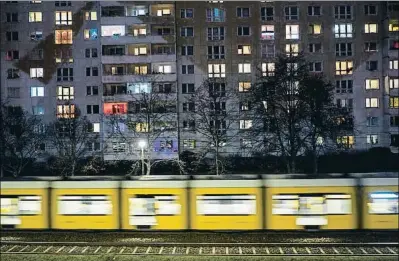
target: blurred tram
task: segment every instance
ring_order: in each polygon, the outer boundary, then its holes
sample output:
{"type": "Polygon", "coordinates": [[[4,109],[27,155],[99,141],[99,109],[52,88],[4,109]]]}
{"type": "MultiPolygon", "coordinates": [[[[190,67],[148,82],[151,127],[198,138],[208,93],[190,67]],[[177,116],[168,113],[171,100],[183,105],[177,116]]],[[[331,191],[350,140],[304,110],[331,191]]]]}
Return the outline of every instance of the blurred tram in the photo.
{"type": "Polygon", "coordinates": [[[313,179],[303,175],[262,175],[190,176],[154,176],[132,177],[127,180],[113,177],[75,177],[65,181],[58,178],[36,178],[5,181],[1,181],[0,199],[1,203],[1,229],[28,229],[42,230],[46,229],[63,230],[122,230],[126,231],[171,230],[177,231],[184,230],[238,231],[261,230],[305,230],[309,229],[328,230],[353,230],[357,229],[380,230],[398,230],[398,173],[376,173],[374,174],[326,175],[322,178],[313,179]]]}

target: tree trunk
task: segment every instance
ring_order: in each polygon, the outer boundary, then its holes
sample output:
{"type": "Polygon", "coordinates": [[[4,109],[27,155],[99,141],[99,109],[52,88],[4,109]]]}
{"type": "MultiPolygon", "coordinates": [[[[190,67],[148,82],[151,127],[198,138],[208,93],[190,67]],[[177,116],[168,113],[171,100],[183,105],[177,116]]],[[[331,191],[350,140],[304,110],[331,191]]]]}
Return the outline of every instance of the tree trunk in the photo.
{"type": "Polygon", "coordinates": [[[218,152],[218,145],[216,145],[215,156],[215,161],[216,175],[219,175],[219,167],[218,152]]]}
{"type": "Polygon", "coordinates": [[[318,173],[318,160],[317,149],[316,140],[313,140],[313,149],[312,147],[313,151],[313,174],[316,176],[318,173]]]}

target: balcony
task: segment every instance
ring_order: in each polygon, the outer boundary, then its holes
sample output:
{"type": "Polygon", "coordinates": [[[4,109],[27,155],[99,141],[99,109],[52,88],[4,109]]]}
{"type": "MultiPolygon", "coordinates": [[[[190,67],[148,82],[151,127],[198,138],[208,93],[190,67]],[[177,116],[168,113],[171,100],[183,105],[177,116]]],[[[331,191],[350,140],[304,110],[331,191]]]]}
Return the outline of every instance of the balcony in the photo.
{"type": "Polygon", "coordinates": [[[103,55],[101,59],[102,63],[105,64],[124,64],[141,63],[145,64],[149,63],[166,62],[175,62],[176,60],[176,55],[174,54],[159,54],[154,55],[123,55],[107,56],[103,55]]]}
{"type": "Polygon", "coordinates": [[[143,81],[143,78],[147,78],[150,80],[158,82],[174,82],[178,79],[176,73],[172,73],[170,74],[157,74],[137,75],[130,74],[128,75],[106,75],[102,76],[102,82],[105,83],[126,82],[139,82],[143,81]]]}

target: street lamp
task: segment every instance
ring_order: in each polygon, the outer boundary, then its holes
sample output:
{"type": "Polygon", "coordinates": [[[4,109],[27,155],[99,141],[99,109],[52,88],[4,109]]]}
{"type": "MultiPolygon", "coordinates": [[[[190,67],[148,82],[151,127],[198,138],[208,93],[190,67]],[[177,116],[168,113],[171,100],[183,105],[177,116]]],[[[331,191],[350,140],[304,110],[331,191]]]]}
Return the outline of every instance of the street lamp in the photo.
{"type": "Polygon", "coordinates": [[[138,143],[138,145],[141,149],[141,164],[142,176],[144,176],[144,149],[146,146],[146,141],[142,140],[141,139],[138,143]]]}

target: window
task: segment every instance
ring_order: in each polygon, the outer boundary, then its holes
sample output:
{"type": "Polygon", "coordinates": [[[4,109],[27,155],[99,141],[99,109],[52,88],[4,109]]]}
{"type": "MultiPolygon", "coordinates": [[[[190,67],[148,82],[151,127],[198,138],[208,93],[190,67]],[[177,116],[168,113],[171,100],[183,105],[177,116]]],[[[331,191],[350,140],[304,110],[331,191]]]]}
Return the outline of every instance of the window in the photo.
{"type": "Polygon", "coordinates": [[[345,108],[352,109],[353,107],[353,99],[349,98],[351,99],[336,99],[336,103],[338,108],[345,108]]]}
{"type": "Polygon", "coordinates": [[[125,46],[123,45],[103,45],[102,48],[102,55],[110,55],[114,56],[119,55],[125,55],[125,46]]]}
{"type": "Polygon", "coordinates": [[[131,49],[133,49],[133,53],[131,53],[135,56],[143,55],[147,55],[148,54],[147,47],[148,46],[136,46],[131,49]]]}
{"type": "Polygon", "coordinates": [[[337,144],[341,145],[346,148],[353,148],[354,142],[354,136],[341,136],[337,138],[337,144]]]}
{"type": "Polygon", "coordinates": [[[87,40],[94,40],[98,38],[98,33],[97,29],[85,29],[84,32],[84,39],[87,40]]]}
{"type": "Polygon", "coordinates": [[[96,58],[98,57],[98,53],[97,48],[86,48],[85,51],[85,57],[88,58],[96,58]]]}
{"type": "MultiPolygon", "coordinates": [[[[126,33],[124,25],[111,25],[107,26],[101,26],[101,36],[104,37],[108,37],[125,36],[126,33]]],[[[97,29],[93,29],[96,33],[97,33],[97,29]]],[[[90,29],[88,33],[90,34],[90,29]]],[[[86,33],[85,34],[86,36],[86,33]]]]}
{"type": "Polygon", "coordinates": [[[298,20],[298,18],[299,8],[295,6],[291,6],[289,7],[285,7],[284,9],[285,15],[285,19],[288,20],[298,20]]]}
{"type": "Polygon", "coordinates": [[[56,11],[55,14],[55,24],[58,25],[72,25],[72,12],[70,11],[56,11]]]}
{"type": "Polygon", "coordinates": [[[398,70],[399,68],[399,60],[390,60],[389,63],[389,69],[392,70],[398,70]]]}
{"type": "Polygon", "coordinates": [[[397,20],[391,20],[389,23],[389,28],[388,26],[389,32],[398,32],[399,30],[399,21],[397,20]]]}
{"type": "Polygon", "coordinates": [[[56,49],[55,52],[55,57],[56,63],[71,63],[73,62],[73,58],[72,49],[70,48],[64,48],[60,49],[56,49]]]}
{"type": "Polygon", "coordinates": [[[379,99],[377,98],[366,98],[366,108],[378,108],[379,106],[379,99]]]}
{"type": "Polygon", "coordinates": [[[182,46],[181,49],[181,55],[185,56],[189,56],[194,55],[194,46],[182,46]]]}
{"type": "Polygon", "coordinates": [[[225,12],[223,9],[217,8],[209,8],[206,10],[206,14],[207,22],[224,22],[225,20],[225,12]]]}
{"type": "Polygon", "coordinates": [[[108,115],[117,114],[126,114],[127,112],[127,103],[105,103],[103,104],[104,110],[104,114],[108,115]]]}
{"type": "Polygon", "coordinates": [[[393,127],[399,127],[399,116],[390,116],[390,126],[393,127]]]}
{"type": "Polygon", "coordinates": [[[389,99],[389,108],[395,108],[395,109],[399,108],[399,96],[391,96],[389,99]]]}
{"type": "Polygon", "coordinates": [[[180,12],[180,17],[183,18],[189,19],[193,18],[194,9],[190,8],[186,8],[188,9],[181,9],[180,12]]]}
{"type": "Polygon", "coordinates": [[[87,114],[99,114],[99,105],[87,105],[86,108],[87,114]]]}
{"type": "Polygon", "coordinates": [[[236,11],[237,17],[242,18],[249,18],[250,16],[250,8],[240,8],[240,7],[236,9],[236,11]]]}
{"type": "Polygon", "coordinates": [[[44,97],[44,87],[31,87],[31,92],[30,90],[31,96],[32,97],[44,97]]]}
{"type": "Polygon", "coordinates": [[[339,80],[337,81],[336,82],[336,93],[353,93],[353,80],[339,80]]]}
{"type": "Polygon", "coordinates": [[[275,72],[275,63],[263,63],[261,64],[262,76],[274,76],[275,72]]]}
{"type": "Polygon", "coordinates": [[[251,46],[249,45],[238,45],[238,54],[241,55],[250,55],[251,53],[251,46]]]}
{"type": "Polygon", "coordinates": [[[7,41],[18,41],[19,39],[19,35],[17,31],[7,31],[6,33],[6,37],[7,41]]]}
{"type": "Polygon", "coordinates": [[[225,32],[224,27],[208,27],[207,32],[208,37],[208,41],[215,41],[224,40],[225,36],[225,32]]]}
{"type": "Polygon", "coordinates": [[[262,7],[261,10],[261,20],[264,21],[273,21],[274,17],[274,8],[272,7],[262,7]]]}
{"type": "MultiPolygon", "coordinates": [[[[98,142],[88,142],[87,141],[86,146],[87,151],[91,152],[96,151],[100,151],[101,149],[100,143],[98,142]]],[[[94,128],[93,126],[93,130],[94,132],[94,128]]]]}
{"type": "Polygon", "coordinates": [[[158,86],[158,93],[168,93],[172,92],[172,84],[170,83],[159,83],[158,86]]]}
{"type": "Polygon", "coordinates": [[[20,77],[19,69],[10,68],[12,69],[7,69],[7,79],[16,79],[20,77]]]}
{"type": "Polygon", "coordinates": [[[168,74],[172,73],[172,66],[170,65],[159,65],[158,68],[158,72],[164,74],[168,74]]]}
{"type": "Polygon", "coordinates": [[[90,12],[85,12],[85,20],[88,21],[96,21],[97,19],[97,12],[95,11],[88,11],[90,12]]]}
{"type": "Polygon", "coordinates": [[[378,135],[374,134],[370,135],[368,135],[366,136],[366,140],[367,144],[371,144],[373,145],[378,144],[378,135]]]}
{"type": "Polygon", "coordinates": [[[32,32],[30,35],[31,42],[32,41],[39,41],[43,39],[43,33],[40,31],[34,31],[36,32],[32,32]]]}
{"type": "Polygon", "coordinates": [[[158,28],[157,31],[157,35],[163,36],[166,35],[171,35],[173,31],[172,30],[170,27],[161,27],[163,28],[158,28]]]}
{"type": "Polygon", "coordinates": [[[322,72],[322,62],[311,62],[309,65],[309,71],[314,72],[322,72]]]}
{"type": "Polygon", "coordinates": [[[312,43],[308,44],[308,51],[311,53],[321,53],[322,51],[322,47],[321,43],[312,43]]]}
{"type": "Polygon", "coordinates": [[[321,24],[310,24],[308,28],[309,34],[313,35],[317,35],[321,34],[322,26],[321,24]]]}
{"type": "Polygon", "coordinates": [[[95,96],[99,94],[99,90],[98,86],[86,86],[86,94],[89,96],[95,96]]]}
{"type": "Polygon", "coordinates": [[[182,65],[182,74],[194,74],[194,65],[182,65]]]}
{"type": "Polygon", "coordinates": [[[238,86],[239,88],[239,92],[246,92],[250,91],[251,87],[251,82],[239,82],[238,86]]]}
{"type": "Polygon", "coordinates": [[[7,97],[10,98],[20,98],[20,92],[21,88],[17,87],[8,87],[7,90],[7,97]]]}
{"type": "Polygon", "coordinates": [[[43,76],[43,68],[30,68],[30,77],[33,78],[42,78],[43,76]]]}
{"type": "Polygon", "coordinates": [[[275,38],[274,25],[262,25],[261,28],[261,40],[274,40],[275,38]]]}
{"type": "Polygon", "coordinates": [[[57,105],[57,118],[75,118],[75,105],[71,104],[73,105],[57,105]]]}
{"type": "Polygon", "coordinates": [[[6,13],[6,22],[18,22],[18,13],[6,13]]]}
{"type": "Polygon", "coordinates": [[[182,104],[183,108],[183,112],[194,112],[195,110],[195,106],[194,102],[186,102],[182,104]]]}
{"type": "Polygon", "coordinates": [[[188,130],[195,130],[195,121],[193,120],[184,120],[183,123],[183,129],[188,130]]]}
{"type": "Polygon", "coordinates": [[[373,24],[367,23],[366,25],[365,23],[364,30],[365,28],[365,33],[377,33],[377,24],[373,24]]]}
{"type": "Polygon", "coordinates": [[[86,76],[98,76],[98,67],[86,67],[86,76]]]}
{"type": "Polygon", "coordinates": [[[376,5],[366,4],[364,7],[364,14],[367,15],[377,15],[377,7],[376,5]]]}
{"type": "Polygon", "coordinates": [[[351,75],[353,72],[353,62],[351,61],[336,61],[335,65],[336,75],[351,75]]]}
{"type": "Polygon", "coordinates": [[[394,77],[390,77],[389,80],[389,88],[392,89],[398,89],[399,87],[399,78],[395,77],[394,79],[394,77]]]}
{"type": "Polygon", "coordinates": [[[57,99],[60,100],[73,100],[74,98],[74,87],[68,86],[57,86],[57,99]]]}
{"type": "Polygon", "coordinates": [[[261,45],[261,52],[262,58],[274,58],[275,56],[275,47],[274,43],[265,43],[261,45]]]}
{"type": "Polygon", "coordinates": [[[44,107],[42,106],[33,106],[32,109],[32,114],[35,115],[44,115],[44,107]]]}
{"type": "Polygon", "coordinates": [[[389,45],[390,50],[399,50],[399,40],[396,40],[390,39],[390,47],[389,45]]]}
{"type": "MultiPolygon", "coordinates": [[[[126,9],[126,16],[144,16],[148,15],[148,8],[145,6],[127,6],[126,9]]],[[[123,11],[123,7],[121,8],[122,14],[122,15],[119,16],[123,16],[123,11]]]]}
{"type": "Polygon", "coordinates": [[[18,60],[19,58],[19,51],[15,50],[9,50],[11,51],[7,51],[6,54],[6,59],[7,61],[18,60]]]}
{"type": "Polygon", "coordinates": [[[299,39],[299,25],[286,25],[286,39],[299,39]]]}
{"type": "Polygon", "coordinates": [[[57,81],[73,81],[73,68],[57,68],[57,81]]]}
{"type": "Polygon", "coordinates": [[[250,27],[248,26],[241,26],[237,27],[237,35],[240,36],[249,36],[250,34],[250,27]]]}
{"type": "Polygon", "coordinates": [[[165,9],[158,9],[156,13],[156,14],[158,17],[165,16],[170,16],[171,14],[171,9],[167,8],[163,8],[165,9]]]}
{"type": "Polygon", "coordinates": [[[226,83],[211,82],[210,84],[209,82],[209,87],[208,91],[210,96],[215,97],[225,97],[226,93],[226,83]]]}
{"type": "Polygon", "coordinates": [[[373,89],[379,89],[379,79],[366,79],[365,84],[365,88],[366,90],[373,89]]]}
{"type": "Polygon", "coordinates": [[[243,129],[248,129],[252,128],[252,120],[240,120],[240,127],[241,131],[243,129]]]}
{"type": "Polygon", "coordinates": [[[335,6],[334,9],[335,19],[351,19],[352,17],[351,13],[352,9],[350,5],[341,5],[339,6],[335,6]]]}
{"type": "Polygon", "coordinates": [[[308,15],[311,16],[320,16],[321,14],[321,7],[319,6],[308,6],[308,15]]]}
{"type": "Polygon", "coordinates": [[[34,60],[43,60],[44,58],[44,53],[43,49],[33,48],[35,49],[32,49],[28,55],[29,59],[34,60]]]}
{"type": "Polygon", "coordinates": [[[42,22],[42,12],[29,12],[29,22],[42,22]]]}
{"type": "Polygon", "coordinates": [[[378,69],[378,61],[367,61],[366,64],[366,70],[370,71],[374,71],[378,69]]]}
{"type": "Polygon", "coordinates": [[[193,149],[196,147],[196,140],[192,139],[187,139],[183,140],[183,146],[184,148],[193,149]]]}
{"type": "Polygon", "coordinates": [[[378,126],[378,117],[374,117],[370,116],[371,117],[367,117],[367,126],[369,127],[373,127],[378,126]]]}
{"type": "Polygon", "coordinates": [[[365,52],[376,52],[377,50],[377,43],[375,42],[366,42],[365,45],[365,52]]]}
{"type": "Polygon", "coordinates": [[[241,73],[251,73],[251,64],[249,63],[241,63],[239,64],[238,65],[238,72],[241,73]]]}
{"type": "MultiPolygon", "coordinates": [[[[148,72],[148,66],[146,65],[134,65],[133,68],[133,74],[138,75],[146,75],[148,72]]],[[[170,70],[172,69],[170,68],[169,68],[170,70]]],[[[164,69],[163,67],[162,69],[164,69]]]]}
{"type": "Polygon", "coordinates": [[[241,101],[239,104],[239,110],[242,111],[250,111],[251,109],[251,103],[248,101],[241,101]]]}
{"type": "Polygon", "coordinates": [[[288,57],[289,56],[298,56],[299,52],[299,44],[286,44],[285,47],[285,51],[288,57]]]}
{"type": "Polygon", "coordinates": [[[193,27],[184,27],[182,28],[181,29],[181,37],[193,37],[194,35],[194,31],[193,27]]]}
{"type": "Polygon", "coordinates": [[[115,154],[116,153],[126,152],[127,148],[126,143],[120,142],[113,142],[112,145],[112,150],[115,154]]]}
{"type": "Polygon", "coordinates": [[[225,59],[225,50],[224,46],[208,46],[208,59],[225,59]]]}
{"type": "Polygon", "coordinates": [[[182,93],[185,94],[190,93],[194,93],[195,91],[195,87],[194,83],[183,83],[182,86],[182,93]]]}
{"type": "Polygon", "coordinates": [[[208,64],[208,77],[212,78],[217,77],[224,78],[226,77],[225,64],[208,64]]]}
{"type": "Polygon", "coordinates": [[[211,102],[210,104],[210,108],[211,112],[213,115],[218,114],[225,114],[226,112],[226,102],[211,102]]]}
{"type": "Polygon", "coordinates": [[[71,6],[71,1],[55,1],[55,6],[57,7],[61,6],[59,7],[71,6]]]}
{"type": "Polygon", "coordinates": [[[340,57],[345,56],[352,56],[352,43],[337,43],[336,45],[335,43],[336,49],[336,56],[340,57]]]}
{"type": "Polygon", "coordinates": [[[55,30],[55,44],[72,44],[73,42],[73,35],[72,30],[55,30]]]}
{"type": "Polygon", "coordinates": [[[352,24],[348,23],[346,24],[335,24],[334,28],[335,38],[352,38],[353,36],[353,29],[352,24]]]}
{"type": "Polygon", "coordinates": [[[399,147],[399,134],[391,134],[391,141],[390,146],[397,147],[399,147]]]}

